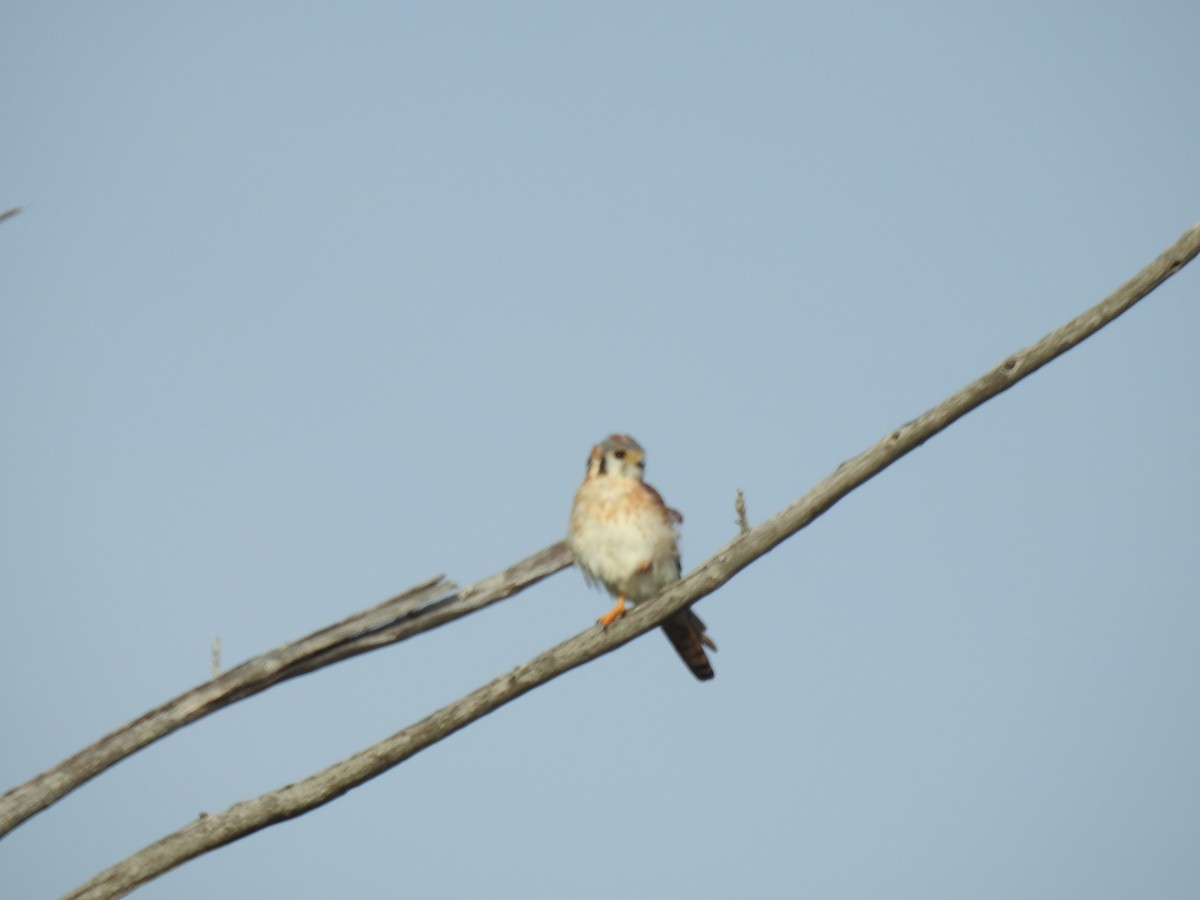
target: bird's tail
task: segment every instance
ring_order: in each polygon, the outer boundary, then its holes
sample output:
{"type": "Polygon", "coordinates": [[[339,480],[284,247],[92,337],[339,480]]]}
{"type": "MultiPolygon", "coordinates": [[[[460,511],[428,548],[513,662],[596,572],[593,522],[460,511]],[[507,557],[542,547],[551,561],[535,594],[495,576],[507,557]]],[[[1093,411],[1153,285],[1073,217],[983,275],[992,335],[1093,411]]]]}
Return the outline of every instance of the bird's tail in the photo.
{"type": "Polygon", "coordinates": [[[715,651],[717,646],[706,634],[706,627],[702,620],[691,610],[687,609],[673,617],[663,624],[662,629],[675,650],[697,679],[704,681],[714,678],[715,674],[705,650],[705,646],[715,651]]]}

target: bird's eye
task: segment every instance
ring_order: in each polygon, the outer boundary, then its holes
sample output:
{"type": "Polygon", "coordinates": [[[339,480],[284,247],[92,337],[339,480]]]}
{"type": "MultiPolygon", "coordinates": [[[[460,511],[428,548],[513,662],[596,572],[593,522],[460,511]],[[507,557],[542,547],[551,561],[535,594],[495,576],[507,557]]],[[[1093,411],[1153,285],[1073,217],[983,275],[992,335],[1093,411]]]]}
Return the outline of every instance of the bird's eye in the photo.
{"type": "Polygon", "coordinates": [[[627,453],[624,449],[619,449],[614,452],[614,456],[618,459],[623,459],[626,457],[627,453]]]}

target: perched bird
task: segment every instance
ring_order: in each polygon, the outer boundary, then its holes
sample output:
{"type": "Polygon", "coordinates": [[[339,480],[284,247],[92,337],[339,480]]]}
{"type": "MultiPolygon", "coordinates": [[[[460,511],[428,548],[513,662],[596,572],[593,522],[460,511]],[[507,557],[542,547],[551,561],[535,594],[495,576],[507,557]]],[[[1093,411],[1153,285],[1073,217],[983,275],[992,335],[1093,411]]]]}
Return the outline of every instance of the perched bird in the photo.
{"type": "MultiPolygon", "coordinates": [[[[657,491],[643,481],[645,450],[629,435],[613,434],[592,449],[584,481],[575,495],[567,541],[589,585],[601,584],[618,599],[614,608],[597,621],[606,627],[625,612],[626,604],[650,599],[682,576],[676,524],[682,522],[682,515],[667,507],[657,491]]],[[[715,675],[704,648],[716,649],[716,644],[705,635],[706,625],[688,608],[669,619],[661,628],[692,673],[700,680],[711,680],[715,675]]]]}

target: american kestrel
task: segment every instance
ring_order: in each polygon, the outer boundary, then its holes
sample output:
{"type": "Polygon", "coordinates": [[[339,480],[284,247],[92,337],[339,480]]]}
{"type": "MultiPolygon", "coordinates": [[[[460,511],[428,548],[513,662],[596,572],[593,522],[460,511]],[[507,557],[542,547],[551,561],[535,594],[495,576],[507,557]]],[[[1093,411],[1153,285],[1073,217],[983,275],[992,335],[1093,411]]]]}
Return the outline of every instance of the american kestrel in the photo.
{"type": "MultiPolygon", "coordinates": [[[[625,612],[626,601],[636,602],[650,599],[681,577],[681,563],[678,549],[676,524],[682,522],[681,513],[667,507],[657,491],[643,481],[645,450],[629,435],[613,434],[592,449],[584,481],[575,495],[567,541],[588,584],[601,584],[618,599],[614,608],[597,621],[606,627],[625,612]]],[[[688,608],[669,619],[661,628],[692,673],[700,680],[711,680],[715,675],[704,648],[716,649],[716,645],[705,635],[706,625],[688,608]]]]}

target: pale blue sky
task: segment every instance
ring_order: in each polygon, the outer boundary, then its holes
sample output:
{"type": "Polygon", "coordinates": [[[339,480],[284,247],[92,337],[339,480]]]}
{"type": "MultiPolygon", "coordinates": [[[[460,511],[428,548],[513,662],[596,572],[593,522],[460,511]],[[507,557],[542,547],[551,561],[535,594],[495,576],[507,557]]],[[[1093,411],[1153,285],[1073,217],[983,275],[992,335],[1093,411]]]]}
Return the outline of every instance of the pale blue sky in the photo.
{"type": "MultiPolygon", "coordinates": [[[[0,13],[0,208],[26,207],[0,226],[0,713],[0,790],[15,785],[207,676],[214,635],[229,665],[359,610],[439,571],[465,585],[559,539],[591,443],[618,429],[649,450],[648,478],[685,516],[685,566],[700,562],[732,537],[736,487],[759,522],[885,433],[1107,294],[1200,218],[1200,6],[1193,2],[1002,4],[81,4],[9,2],[0,13]]],[[[719,646],[714,683],[697,684],[656,634],[529,695],[326,808],[190,863],[141,890],[138,897],[446,897],[1193,898],[1200,893],[1200,354],[1200,270],[1191,267],[1107,330],[930,442],[698,606],[719,646]]],[[[609,602],[569,571],[471,620],[270,691],[177,734],[116,767],[0,841],[0,894],[53,897],[195,816],[294,781],[383,737],[591,623],[609,602]]]]}

